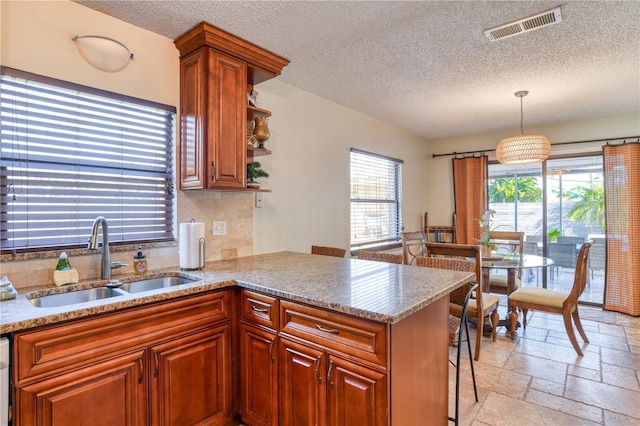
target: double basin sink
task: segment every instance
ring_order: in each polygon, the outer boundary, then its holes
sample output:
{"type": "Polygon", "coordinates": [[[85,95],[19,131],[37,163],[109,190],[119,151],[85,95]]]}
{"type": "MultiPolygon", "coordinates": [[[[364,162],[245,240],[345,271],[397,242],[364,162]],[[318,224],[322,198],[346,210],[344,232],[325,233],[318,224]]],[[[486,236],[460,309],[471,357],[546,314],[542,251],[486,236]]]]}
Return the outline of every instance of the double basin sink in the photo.
{"type": "Polygon", "coordinates": [[[105,287],[100,287],[41,296],[28,299],[34,307],[55,307],[66,306],[93,301],[97,301],[114,297],[171,287],[183,284],[192,283],[198,281],[190,278],[179,276],[164,276],[123,283],[119,281],[112,281],[105,287]]]}

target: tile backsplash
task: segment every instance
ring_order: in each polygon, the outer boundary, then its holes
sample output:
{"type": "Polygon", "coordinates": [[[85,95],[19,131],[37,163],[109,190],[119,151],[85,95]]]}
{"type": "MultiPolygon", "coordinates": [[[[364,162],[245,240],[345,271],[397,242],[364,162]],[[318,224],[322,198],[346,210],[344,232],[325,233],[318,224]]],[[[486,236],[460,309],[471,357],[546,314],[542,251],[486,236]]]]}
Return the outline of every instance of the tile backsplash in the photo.
{"type": "MultiPolygon", "coordinates": [[[[206,261],[212,261],[253,255],[253,193],[243,192],[199,191],[178,191],[178,220],[175,229],[175,235],[179,239],[179,223],[193,220],[205,223],[205,243],[206,261]],[[226,236],[212,236],[212,223],[214,221],[226,221],[226,236]]],[[[34,286],[53,285],[53,272],[57,264],[59,251],[53,251],[14,256],[3,254],[0,266],[0,275],[6,275],[16,288],[25,288],[34,286]]],[[[147,258],[149,271],[156,269],[171,267],[179,267],[179,246],[177,242],[142,245],[147,258]]],[[[67,250],[71,265],[78,270],[80,281],[100,278],[100,251],[91,253],[84,249],[77,250],[67,250]]],[[[111,270],[113,276],[132,274],[133,258],[137,251],[137,245],[115,246],[111,249],[111,260],[127,263],[126,267],[111,270]]]]}

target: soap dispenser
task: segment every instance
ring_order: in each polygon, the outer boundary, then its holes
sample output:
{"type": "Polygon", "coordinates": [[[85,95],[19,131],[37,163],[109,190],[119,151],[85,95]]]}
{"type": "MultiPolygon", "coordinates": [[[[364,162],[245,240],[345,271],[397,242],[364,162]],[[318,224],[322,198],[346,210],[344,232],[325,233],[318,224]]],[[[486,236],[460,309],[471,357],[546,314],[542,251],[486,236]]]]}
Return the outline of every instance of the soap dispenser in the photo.
{"type": "Polygon", "coordinates": [[[139,275],[145,274],[147,271],[147,262],[146,257],[143,253],[141,247],[142,246],[138,246],[138,251],[136,255],[134,257],[134,263],[133,261],[134,269],[134,274],[139,275]]]}
{"type": "Polygon", "coordinates": [[[69,284],[77,284],[79,279],[77,269],[71,267],[67,254],[63,251],[60,255],[53,276],[54,283],[58,286],[69,284]]]}

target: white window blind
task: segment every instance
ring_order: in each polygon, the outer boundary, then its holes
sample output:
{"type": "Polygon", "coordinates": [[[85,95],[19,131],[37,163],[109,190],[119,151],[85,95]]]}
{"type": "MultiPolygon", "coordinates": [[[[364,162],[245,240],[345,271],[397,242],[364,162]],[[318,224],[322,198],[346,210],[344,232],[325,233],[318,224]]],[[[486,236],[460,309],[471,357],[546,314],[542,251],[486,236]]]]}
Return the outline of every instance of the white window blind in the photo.
{"type": "Polygon", "coordinates": [[[362,151],[352,148],[350,156],[351,192],[351,248],[358,248],[374,246],[399,241],[401,237],[402,221],[402,161],[388,157],[362,151]]]}
{"type": "Polygon", "coordinates": [[[1,115],[0,168],[1,185],[0,206],[0,240],[2,252],[46,250],[86,246],[94,219],[101,215],[107,218],[112,243],[134,243],[173,240],[173,188],[172,151],[174,132],[175,108],[30,74],[3,67],[0,77],[0,111],[1,115]]]}

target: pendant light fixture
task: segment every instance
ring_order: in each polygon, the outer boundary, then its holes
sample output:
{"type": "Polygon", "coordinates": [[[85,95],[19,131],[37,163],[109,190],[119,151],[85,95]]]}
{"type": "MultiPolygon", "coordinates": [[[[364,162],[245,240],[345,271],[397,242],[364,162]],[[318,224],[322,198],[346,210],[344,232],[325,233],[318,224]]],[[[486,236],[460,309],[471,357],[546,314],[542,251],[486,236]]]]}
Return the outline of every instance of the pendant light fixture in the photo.
{"type": "Polygon", "coordinates": [[[521,114],[521,119],[520,123],[521,131],[521,135],[507,138],[500,141],[496,149],[496,156],[499,162],[505,164],[519,164],[536,162],[540,162],[546,160],[550,154],[551,148],[549,140],[544,135],[527,135],[523,134],[523,102],[522,98],[528,94],[528,91],[517,91],[514,95],[520,98],[521,114]]]}

